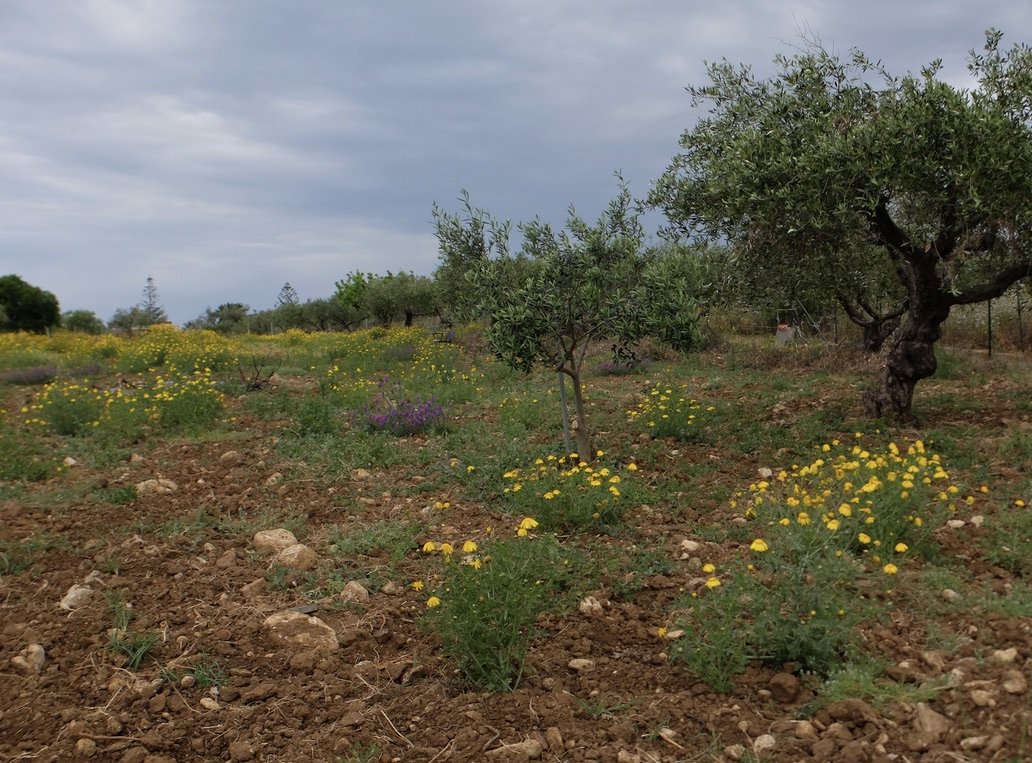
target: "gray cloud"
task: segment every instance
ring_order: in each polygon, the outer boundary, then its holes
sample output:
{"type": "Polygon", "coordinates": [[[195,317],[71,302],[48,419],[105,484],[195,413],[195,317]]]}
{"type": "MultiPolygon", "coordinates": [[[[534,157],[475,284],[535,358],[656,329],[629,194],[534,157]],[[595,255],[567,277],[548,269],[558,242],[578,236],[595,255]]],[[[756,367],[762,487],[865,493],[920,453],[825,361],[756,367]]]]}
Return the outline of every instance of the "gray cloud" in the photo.
{"type": "Polygon", "coordinates": [[[946,59],[945,76],[965,83],[965,56],[989,25],[1002,28],[1010,42],[1030,39],[1032,10],[1023,3],[954,0],[869,3],[647,0],[641,3],[525,0],[423,3],[256,0],[246,3],[213,3],[206,0],[9,0],[0,11],[0,272],[15,272],[58,295],[64,308],[92,308],[103,317],[138,301],[146,276],[153,275],[171,317],[180,323],[223,301],[244,301],[257,308],[271,306],[282,283],[290,280],[306,298],[331,294],[334,281],[355,269],[432,271],[437,261],[429,208],[435,200],[450,209],[461,188],[501,218],[562,220],[571,202],[586,216],[595,215],[616,190],[612,172],[621,169],[635,193],[643,194],[677,149],[677,136],[697,118],[683,87],[704,80],[704,61],[728,58],[767,72],[774,53],[789,51],[805,32],[841,53],[858,46],[896,71],[916,70],[937,56],[946,59]]]}

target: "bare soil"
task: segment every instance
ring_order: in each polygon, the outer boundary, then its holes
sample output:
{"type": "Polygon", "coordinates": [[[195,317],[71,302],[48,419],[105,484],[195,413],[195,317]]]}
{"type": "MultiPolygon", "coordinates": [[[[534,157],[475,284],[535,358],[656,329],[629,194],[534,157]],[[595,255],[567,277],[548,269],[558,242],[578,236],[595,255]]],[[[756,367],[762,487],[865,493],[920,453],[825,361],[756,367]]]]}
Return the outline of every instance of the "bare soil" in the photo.
{"type": "MultiPolygon", "coordinates": [[[[335,629],[341,645],[333,654],[276,645],[261,626],[267,615],[311,602],[302,575],[276,586],[264,582],[269,560],[253,551],[254,523],[236,534],[197,525],[198,510],[213,511],[226,522],[270,512],[307,518],[307,543],[324,555],[328,528],[359,527],[375,520],[418,518],[425,504],[414,475],[376,468],[344,480],[290,477],[267,484],[274,473],[292,474],[273,446],[281,426],[234,410],[238,423],[224,440],[171,442],[140,450],[141,458],[93,468],[78,466],[0,507],[0,535],[9,540],[46,536],[56,540],[23,570],[0,576],[0,759],[46,761],[489,761],[830,761],[1031,761],[1029,689],[1012,692],[1002,687],[1017,671],[1027,678],[1032,658],[1032,619],[956,609],[935,618],[938,631],[956,636],[949,650],[928,645],[928,614],[912,602],[862,636],[894,666],[889,679],[914,687],[937,678],[951,685],[926,700],[926,707],[948,720],[948,730],[925,742],[918,703],[844,700],[814,710],[819,680],[756,664],[735,680],[734,692],[720,696],[666,656],[669,642],[656,634],[665,610],[696,575],[679,545],[707,515],[687,505],[678,517],[641,505],[628,518],[643,540],[665,550],[674,564],[624,597],[599,589],[603,612],[546,617],[529,659],[529,676],[517,690],[501,694],[470,692],[421,623],[426,597],[405,584],[419,574],[420,552],[414,546],[396,574],[397,585],[372,590],[366,603],[317,602],[315,615],[335,629]],[[159,633],[161,639],[136,670],[108,647],[112,623],[108,592],[121,592],[132,605],[134,631],[159,633]],[[172,480],[178,488],[170,494],[137,497],[127,506],[86,499],[85,495],[157,477],[172,480]],[[217,663],[225,674],[217,690],[181,680],[202,658],[217,663]],[[93,574],[94,598],[71,612],[58,607],[67,590],[93,574]],[[46,649],[41,673],[18,669],[11,661],[33,642],[46,649]],[[73,500],[56,503],[52,495],[66,487],[73,500]],[[571,669],[574,658],[592,660],[590,669],[571,669]],[[220,459],[229,449],[240,453],[239,461],[220,459]],[[183,530],[167,534],[171,520],[180,520],[183,530]]],[[[1016,582],[1012,574],[984,562],[978,543],[982,530],[970,525],[941,536],[952,562],[1003,595],[1016,582]]],[[[490,505],[469,502],[456,492],[454,510],[438,526],[438,536],[462,537],[503,521],[490,505]]],[[[683,446],[669,459],[714,459],[723,455],[701,446],[683,446]]],[[[728,463],[728,480],[749,480],[760,463],[728,463]]],[[[979,416],[985,427],[1016,416],[1002,403],[979,416]]],[[[664,463],[641,464],[643,472],[663,470],[664,463]]],[[[387,559],[361,559],[355,565],[387,564],[387,559]]]]}

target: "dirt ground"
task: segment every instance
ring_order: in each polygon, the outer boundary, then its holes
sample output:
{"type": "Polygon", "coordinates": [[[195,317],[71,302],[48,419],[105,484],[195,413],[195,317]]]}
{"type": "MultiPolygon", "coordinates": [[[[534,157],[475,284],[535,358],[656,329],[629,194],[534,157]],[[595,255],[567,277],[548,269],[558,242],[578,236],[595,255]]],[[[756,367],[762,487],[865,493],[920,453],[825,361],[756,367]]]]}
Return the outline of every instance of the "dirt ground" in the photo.
{"type": "MultiPolygon", "coordinates": [[[[60,538],[25,569],[0,576],[0,759],[8,761],[421,761],[597,761],[630,763],[692,761],[1030,761],[1028,676],[1032,650],[1031,618],[952,611],[938,625],[959,638],[952,649],[927,649],[927,617],[918,609],[900,611],[862,635],[894,664],[889,677],[916,687],[931,680],[947,686],[924,700],[880,705],[846,699],[810,712],[816,681],[757,665],[735,680],[734,692],[720,696],[667,658],[668,641],[656,635],[661,614],[696,575],[682,545],[689,509],[677,520],[642,505],[628,519],[668,554],[672,564],[627,597],[596,591],[602,610],[544,618],[529,657],[529,678],[512,693],[488,694],[465,691],[428,629],[420,626],[426,596],[405,585],[403,562],[398,584],[370,589],[367,601],[310,600],[300,577],[271,585],[266,579],[269,561],[253,544],[253,525],[237,533],[196,526],[200,508],[228,520],[270,511],[307,517],[307,543],[323,554],[327,527],[359,526],[374,520],[416,518],[425,507],[410,475],[377,468],[342,481],[292,478],[274,447],[277,427],[239,411],[238,433],[226,441],[166,443],[106,467],[73,466],[38,491],[87,482],[91,490],[111,491],[155,478],[172,480],[173,492],[138,496],[125,506],[78,498],[70,503],[8,501],[0,505],[0,532],[6,539],[60,538]],[[334,630],[340,646],[330,652],[276,643],[262,624],[268,616],[303,604],[334,630]],[[133,609],[132,629],[161,637],[137,669],[109,648],[112,592],[120,592],[133,609]],[[190,680],[189,668],[215,660],[222,672],[217,687],[190,680]],[[92,597],[68,610],[59,604],[74,584],[92,588],[92,597]],[[30,644],[42,645],[45,655],[37,673],[31,664],[30,644]],[[157,532],[178,518],[181,532],[157,532]]],[[[949,554],[994,590],[1007,591],[1013,576],[980,560],[976,544],[980,529],[970,525],[943,538],[949,554]]],[[[489,506],[469,504],[441,521],[440,533],[459,536],[500,520],[489,506]]],[[[682,458],[711,458],[703,448],[682,458]]]]}

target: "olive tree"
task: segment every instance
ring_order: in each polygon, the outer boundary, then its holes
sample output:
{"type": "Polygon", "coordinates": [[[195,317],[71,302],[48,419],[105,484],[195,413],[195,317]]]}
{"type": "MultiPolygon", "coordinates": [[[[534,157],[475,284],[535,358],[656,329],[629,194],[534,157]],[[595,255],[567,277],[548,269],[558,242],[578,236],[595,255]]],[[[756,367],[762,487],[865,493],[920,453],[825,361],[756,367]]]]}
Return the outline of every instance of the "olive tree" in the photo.
{"type": "Polygon", "coordinates": [[[625,186],[592,226],[571,210],[564,230],[556,232],[549,225],[536,221],[519,226],[524,238],[521,254],[528,264],[521,279],[506,290],[491,290],[498,271],[489,260],[471,272],[468,282],[474,293],[480,293],[491,320],[486,336],[491,349],[506,365],[528,372],[537,364],[552,368],[571,381],[575,411],[574,430],[578,454],[584,462],[594,459],[583,393],[583,366],[588,347],[593,341],[611,338],[628,344],[649,334],[684,352],[699,345],[698,311],[688,270],[660,266],[644,252],[644,232],[629,193],[625,186]]]}
{"type": "Polygon", "coordinates": [[[742,266],[761,272],[807,270],[828,294],[844,293],[862,311],[855,287],[874,282],[887,270],[898,287],[898,303],[881,313],[868,301],[872,319],[890,319],[897,310],[901,323],[888,344],[883,373],[864,395],[870,414],[911,420],[914,385],[936,372],[935,344],[952,307],[996,298],[1019,280],[1032,276],[1032,49],[1022,44],[1003,51],[1000,32],[988,31],[984,50],[969,59],[974,86],[966,90],[939,79],[940,62],[934,62],[917,74],[896,77],[855,50],[845,61],[815,45],[793,57],[777,57],[778,74],[759,80],[748,69],[725,61],[708,66],[709,84],[688,89],[697,104],[709,104],[708,114],[681,136],[682,150],[654,186],[649,201],[665,212],[675,230],[733,242],[742,266]]]}

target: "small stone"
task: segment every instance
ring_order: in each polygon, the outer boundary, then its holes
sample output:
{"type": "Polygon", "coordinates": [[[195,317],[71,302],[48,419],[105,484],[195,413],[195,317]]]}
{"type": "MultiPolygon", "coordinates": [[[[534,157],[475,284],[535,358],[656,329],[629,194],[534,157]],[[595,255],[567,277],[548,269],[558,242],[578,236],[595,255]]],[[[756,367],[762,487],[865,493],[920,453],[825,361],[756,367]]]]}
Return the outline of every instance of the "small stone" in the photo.
{"type": "Polygon", "coordinates": [[[802,740],[815,741],[818,739],[817,730],[811,721],[803,720],[798,722],[795,724],[794,733],[795,737],[802,740]]]}
{"type": "Polygon", "coordinates": [[[940,740],[950,728],[950,723],[949,719],[935,711],[925,703],[918,703],[915,713],[914,722],[914,733],[906,741],[907,746],[914,751],[924,751],[940,740]]]}
{"type": "Polygon", "coordinates": [[[178,486],[174,481],[164,478],[157,478],[141,481],[135,485],[136,494],[140,497],[151,495],[166,495],[174,492],[178,490],[178,486]]]}
{"type": "Polygon", "coordinates": [[[693,540],[687,539],[682,541],[681,540],[680,548],[685,552],[692,554],[696,553],[702,548],[702,544],[693,540]]]}
{"type": "Polygon", "coordinates": [[[958,602],[961,598],[960,594],[954,590],[947,588],[940,591],[940,598],[950,603],[958,602]]]}
{"type": "Polygon", "coordinates": [[[343,602],[364,603],[368,601],[370,595],[367,589],[358,581],[352,580],[344,586],[339,595],[339,599],[343,602]]]}
{"type": "Polygon", "coordinates": [[[84,605],[92,598],[94,591],[88,586],[73,584],[68,590],[60,602],[60,608],[71,611],[84,605]]]}
{"type": "Polygon", "coordinates": [[[767,467],[761,467],[757,469],[757,473],[760,479],[766,480],[771,478],[774,475],[773,470],[767,467]]]}
{"type": "Polygon", "coordinates": [[[65,467],[73,467],[79,465],[79,461],[74,458],[70,456],[66,456],[62,462],[65,467]]]}
{"type": "Polygon", "coordinates": [[[129,462],[133,464],[139,464],[145,461],[144,457],[138,453],[133,452],[129,458],[129,462]]]}
{"type": "Polygon", "coordinates": [[[265,619],[263,625],[274,641],[301,648],[332,652],[338,648],[339,643],[334,629],[319,618],[294,611],[287,611],[274,614],[265,619]]]}
{"type": "Polygon", "coordinates": [[[270,565],[277,565],[300,571],[309,571],[318,567],[320,560],[318,554],[305,544],[296,543],[279,551],[273,558],[270,565]]]}
{"type": "Polygon", "coordinates": [[[1004,680],[1001,685],[1005,691],[1011,694],[1020,694],[1025,692],[1027,688],[1027,679],[1021,671],[1017,670],[1007,670],[1004,675],[1004,680]]]}
{"type": "Polygon", "coordinates": [[[595,597],[590,595],[581,600],[578,606],[579,611],[583,614],[590,615],[594,615],[601,614],[603,611],[602,603],[595,597]]]}
{"type": "Polygon", "coordinates": [[[188,674],[183,676],[180,680],[179,684],[181,688],[186,689],[192,688],[196,683],[196,678],[193,674],[188,674]]]}
{"type": "Polygon", "coordinates": [[[761,757],[772,750],[777,746],[776,740],[774,736],[770,734],[762,734],[753,741],[753,752],[757,757],[761,757]]]}
{"type": "Polygon", "coordinates": [[[41,672],[45,663],[45,651],[43,646],[37,643],[31,643],[24,648],[21,652],[10,660],[11,664],[27,675],[38,674],[41,672]]]}
{"type": "Polygon", "coordinates": [[[94,740],[84,737],[76,741],[75,749],[77,754],[83,757],[91,757],[97,752],[97,746],[94,740]]]}
{"type": "Polygon", "coordinates": [[[979,707],[992,707],[996,705],[996,701],[992,693],[986,690],[974,689],[970,693],[970,697],[973,703],[979,707]]]}
{"type": "Polygon", "coordinates": [[[983,515],[975,515],[970,518],[970,522],[974,527],[979,528],[983,526],[985,519],[983,515]]]}
{"type": "Polygon", "coordinates": [[[945,657],[942,653],[933,651],[922,651],[920,654],[921,661],[930,668],[938,675],[945,671],[946,661],[945,657]]]}
{"type": "Polygon", "coordinates": [[[248,741],[239,739],[232,741],[229,745],[229,753],[231,761],[251,761],[254,756],[254,749],[248,741]]]}
{"type": "Polygon", "coordinates": [[[627,751],[628,750],[620,750],[617,755],[617,763],[641,763],[641,756],[627,751]]]}
{"type": "Polygon", "coordinates": [[[526,761],[539,759],[543,752],[541,744],[536,739],[528,739],[521,742],[501,746],[485,752],[484,757],[489,760],[505,762],[512,761],[526,761]]]}
{"type": "Polygon", "coordinates": [[[215,566],[220,569],[226,569],[233,566],[236,562],[237,557],[235,549],[231,548],[224,552],[216,559],[215,566]]]}
{"type": "Polygon", "coordinates": [[[276,472],[271,475],[264,481],[267,486],[274,486],[279,484],[283,480],[283,476],[281,472],[276,472]]]}
{"type": "Polygon", "coordinates": [[[398,595],[401,591],[400,587],[392,581],[387,581],[383,586],[381,590],[385,595],[393,596],[398,595]]]}
{"type": "Polygon", "coordinates": [[[964,520],[956,519],[951,519],[946,522],[946,525],[952,529],[958,529],[962,528],[967,524],[964,520]]]}
{"type": "Polygon", "coordinates": [[[986,745],[988,741],[988,736],[974,736],[962,739],[960,743],[962,749],[966,751],[978,751],[983,749],[986,745]]]}
{"type": "Polygon", "coordinates": [[[559,728],[554,726],[546,729],[545,734],[545,738],[550,752],[555,753],[561,752],[565,749],[563,739],[559,728]]]}
{"type": "Polygon", "coordinates": [[[237,450],[230,450],[225,452],[219,457],[219,461],[224,464],[231,465],[236,465],[243,462],[243,457],[237,450]]]}
{"type": "Polygon", "coordinates": [[[801,687],[799,679],[794,674],[782,672],[774,675],[769,682],[768,686],[774,699],[781,703],[788,704],[794,702],[798,696],[801,687]]]}
{"type": "Polygon", "coordinates": [[[213,711],[218,710],[220,707],[218,701],[211,697],[205,696],[200,699],[199,704],[204,708],[208,710],[213,711]]]}
{"type": "Polygon", "coordinates": [[[371,479],[373,475],[369,471],[365,469],[360,468],[352,471],[351,475],[353,479],[358,480],[367,480],[371,479]]]}
{"type": "Polygon", "coordinates": [[[1018,653],[1017,649],[1013,647],[1003,650],[994,650],[991,656],[992,661],[1001,664],[1008,664],[1013,663],[1017,659],[1018,653]]]}
{"type": "Polygon", "coordinates": [[[582,658],[574,658],[569,661],[568,666],[571,669],[577,672],[588,672],[594,669],[595,665],[595,661],[590,659],[582,658]]]}
{"type": "Polygon", "coordinates": [[[737,761],[742,760],[746,752],[746,748],[741,744],[734,744],[724,748],[725,755],[732,760],[737,761]]]}
{"type": "Polygon", "coordinates": [[[120,760],[120,763],[144,763],[145,760],[148,754],[147,748],[142,746],[136,746],[130,748],[125,752],[120,760]]]}
{"type": "Polygon", "coordinates": [[[361,713],[352,711],[345,714],[339,718],[338,723],[341,726],[345,728],[355,728],[361,726],[365,720],[361,713]]]}
{"type": "Polygon", "coordinates": [[[297,544],[297,540],[293,533],[288,530],[281,528],[258,531],[254,536],[252,542],[256,551],[264,553],[276,553],[293,545],[297,544]]]}
{"type": "Polygon", "coordinates": [[[241,593],[247,598],[253,598],[260,595],[266,591],[267,587],[267,581],[262,577],[244,585],[241,589],[241,593]]]}

